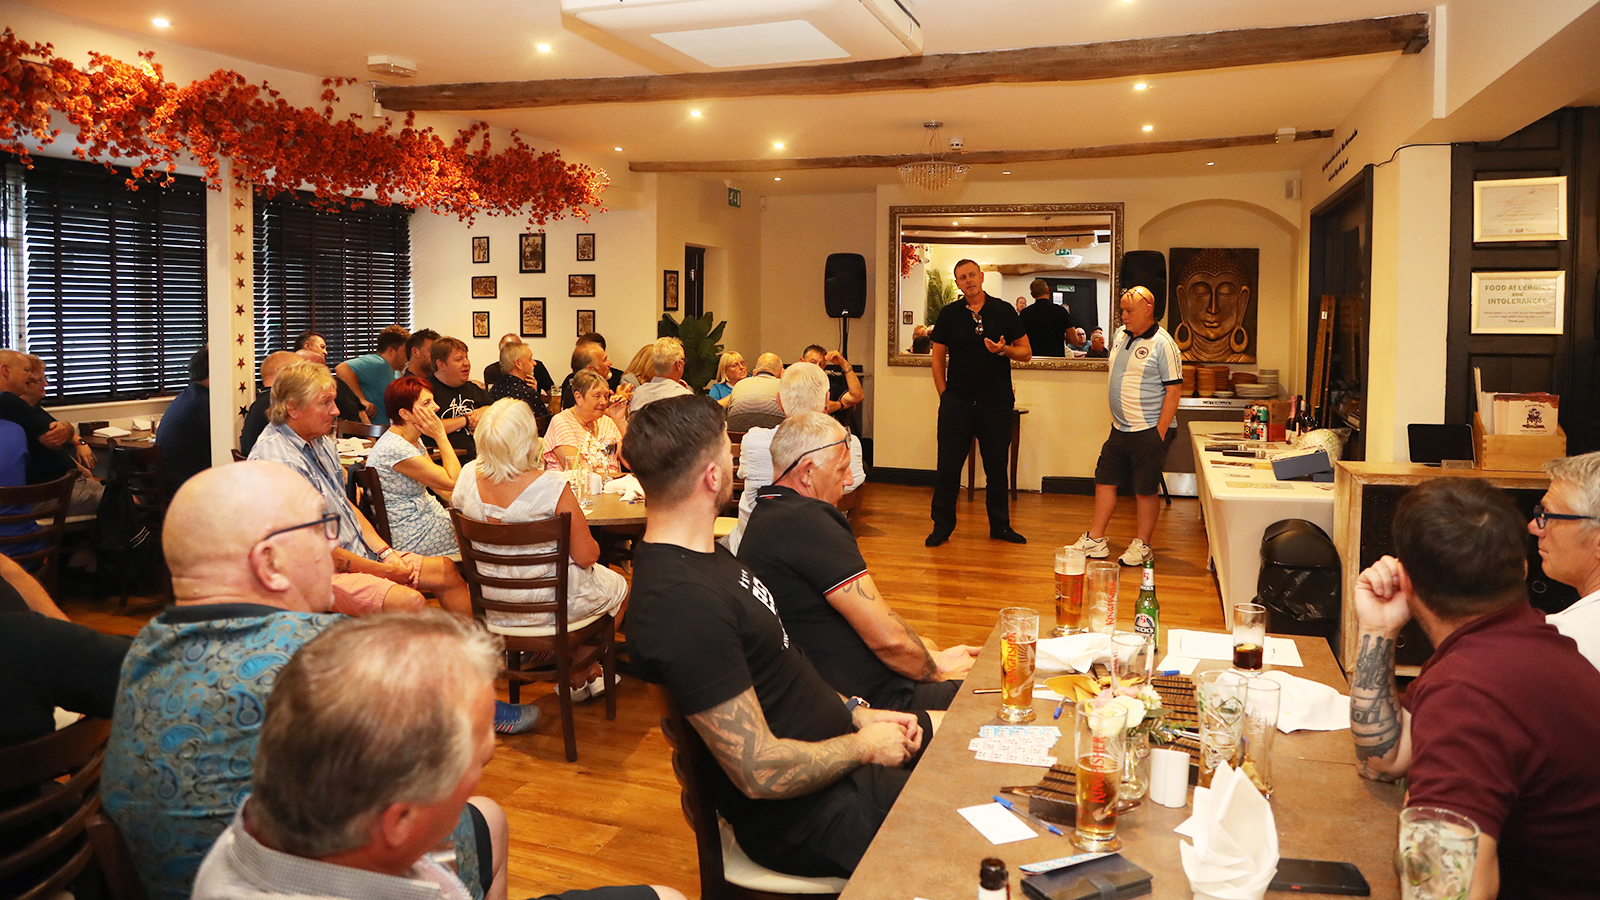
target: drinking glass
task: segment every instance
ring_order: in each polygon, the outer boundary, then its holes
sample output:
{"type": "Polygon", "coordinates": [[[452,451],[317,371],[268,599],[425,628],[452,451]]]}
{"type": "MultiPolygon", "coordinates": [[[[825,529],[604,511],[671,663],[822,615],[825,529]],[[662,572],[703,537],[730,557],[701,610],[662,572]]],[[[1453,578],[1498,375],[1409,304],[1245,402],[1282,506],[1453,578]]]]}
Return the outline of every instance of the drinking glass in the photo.
{"type": "Polygon", "coordinates": [[[589,506],[590,473],[585,461],[580,454],[561,455],[560,460],[562,470],[576,499],[581,506],[589,506]]]}
{"type": "Polygon", "coordinates": [[[1265,607],[1255,603],[1238,603],[1233,608],[1233,664],[1235,669],[1248,672],[1257,672],[1263,668],[1267,616],[1265,607]]]}
{"type": "Polygon", "coordinates": [[[1245,718],[1242,734],[1242,745],[1239,756],[1241,769],[1263,795],[1270,798],[1273,792],[1270,760],[1273,741],[1276,733],[1282,693],[1280,683],[1265,678],[1251,678],[1249,682],[1245,707],[1245,718]]]}
{"type": "Polygon", "coordinates": [[[1113,633],[1111,650],[1113,657],[1113,667],[1118,681],[1126,684],[1137,679],[1141,683],[1147,680],[1153,665],[1152,647],[1148,636],[1138,632],[1117,631],[1113,633]]]}
{"type": "Polygon", "coordinates": [[[1086,568],[1086,557],[1083,550],[1068,546],[1064,546],[1056,550],[1054,562],[1055,582],[1055,608],[1056,624],[1052,634],[1058,637],[1081,631],[1081,614],[1084,591],[1084,579],[1086,568]]]}
{"type": "Polygon", "coordinates": [[[1215,770],[1224,763],[1233,764],[1239,749],[1244,721],[1249,679],[1237,672],[1229,670],[1211,670],[1198,675],[1196,690],[1201,750],[1198,786],[1209,787],[1215,770]]]}
{"type": "Polygon", "coordinates": [[[1476,861],[1479,829],[1471,819],[1449,810],[1429,807],[1409,807],[1401,811],[1399,832],[1400,880],[1403,900],[1452,900],[1466,897],[1470,893],[1476,861]]]}
{"type": "Polygon", "coordinates": [[[1117,597],[1120,579],[1120,563],[1109,560],[1092,560],[1087,562],[1085,581],[1085,596],[1082,611],[1082,630],[1110,635],[1114,632],[1117,615],[1117,597]]]}
{"type": "Polygon", "coordinates": [[[1039,613],[1029,608],[1005,608],[1000,613],[1002,646],[1002,703],[999,714],[1001,721],[1016,724],[1031,722],[1035,717],[1032,701],[1032,695],[1039,621],[1039,613]]]}
{"type": "Polygon", "coordinates": [[[1078,705],[1075,728],[1076,796],[1076,831],[1074,842],[1080,849],[1093,852],[1110,852],[1120,849],[1121,843],[1116,836],[1117,808],[1125,758],[1125,711],[1120,705],[1085,699],[1078,705]]]}

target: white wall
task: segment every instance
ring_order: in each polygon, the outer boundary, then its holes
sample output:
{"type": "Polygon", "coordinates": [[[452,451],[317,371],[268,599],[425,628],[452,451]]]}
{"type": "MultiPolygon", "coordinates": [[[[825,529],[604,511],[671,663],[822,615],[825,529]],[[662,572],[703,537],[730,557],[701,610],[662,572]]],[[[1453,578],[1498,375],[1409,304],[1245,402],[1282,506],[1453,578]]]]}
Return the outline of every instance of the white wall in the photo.
{"type": "MultiPolygon", "coordinates": [[[[737,350],[753,361],[746,348],[759,346],[761,339],[761,215],[758,198],[745,193],[741,207],[730,207],[727,202],[727,189],[721,178],[689,175],[654,175],[647,180],[654,193],[654,237],[656,300],[650,335],[661,314],[659,293],[662,270],[676,270],[683,277],[685,246],[706,248],[705,311],[713,314],[713,321],[726,321],[723,347],[737,350]]],[[[640,244],[639,250],[646,253],[653,244],[640,244]]],[[[682,307],[673,317],[682,318],[682,307]]]]}

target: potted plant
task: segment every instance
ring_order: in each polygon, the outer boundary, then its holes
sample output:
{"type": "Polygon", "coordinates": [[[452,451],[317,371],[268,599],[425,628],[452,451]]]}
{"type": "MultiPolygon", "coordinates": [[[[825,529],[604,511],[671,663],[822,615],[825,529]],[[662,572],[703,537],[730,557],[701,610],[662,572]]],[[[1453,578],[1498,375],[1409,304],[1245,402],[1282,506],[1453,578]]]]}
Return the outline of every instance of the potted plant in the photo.
{"type": "Polygon", "coordinates": [[[677,337],[683,345],[685,354],[684,381],[697,392],[703,393],[715,377],[723,347],[720,342],[726,325],[725,321],[713,324],[712,314],[708,312],[699,317],[691,317],[685,314],[681,322],[675,319],[669,314],[664,314],[658,324],[658,337],[677,337]]]}

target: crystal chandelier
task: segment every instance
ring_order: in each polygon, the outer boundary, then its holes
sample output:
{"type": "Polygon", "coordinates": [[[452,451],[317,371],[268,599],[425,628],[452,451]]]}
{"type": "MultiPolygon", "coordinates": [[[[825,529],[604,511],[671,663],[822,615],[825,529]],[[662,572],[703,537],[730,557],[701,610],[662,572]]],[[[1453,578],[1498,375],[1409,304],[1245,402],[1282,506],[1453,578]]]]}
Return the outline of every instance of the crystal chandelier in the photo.
{"type": "Polygon", "coordinates": [[[901,181],[907,188],[926,193],[938,193],[957,186],[964,182],[970,166],[948,162],[937,159],[938,151],[937,137],[943,122],[932,121],[923,123],[928,135],[925,151],[928,159],[904,164],[897,167],[901,181]]]}
{"type": "Polygon", "coordinates": [[[1083,256],[1073,253],[1069,253],[1065,255],[1058,255],[1058,250],[1071,250],[1076,239],[1071,236],[1051,236],[1029,235],[1025,239],[1028,246],[1034,251],[1044,255],[1055,256],[1068,268],[1074,268],[1081,264],[1083,256]]]}

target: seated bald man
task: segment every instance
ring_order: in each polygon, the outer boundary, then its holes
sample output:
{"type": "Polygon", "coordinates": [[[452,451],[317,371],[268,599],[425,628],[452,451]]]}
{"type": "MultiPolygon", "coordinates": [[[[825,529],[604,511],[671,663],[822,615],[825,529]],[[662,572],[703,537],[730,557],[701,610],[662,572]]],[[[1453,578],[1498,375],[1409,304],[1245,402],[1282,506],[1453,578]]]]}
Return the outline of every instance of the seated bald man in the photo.
{"type": "Polygon", "coordinates": [[[452,561],[444,557],[427,557],[391,549],[345,494],[345,478],[332,434],[337,412],[334,400],[336,380],[325,367],[302,362],[281,369],[273,386],[269,416],[270,422],[251,451],[249,459],[277,461],[296,471],[319,492],[338,521],[338,544],[333,554],[337,573],[333,579],[336,612],[357,615],[383,610],[415,610],[425,605],[420,591],[432,592],[447,611],[471,617],[470,593],[452,561]]]}
{"type": "MultiPolygon", "coordinates": [[[[298,649],[340,618],[332,613],[333,556],[339,520],[300,474],[274,462],[245,462],[204,470],[186,482],[173,498],[164,528],[163,544],[177,602],[141,629],[122,668],[101,786],[103,806],[122,831],[149,900],[187,899],[202,857],[231,820],[248,788],[262,712],[282,667],[298,649]]],[[[467,849],[462,876],[480,882],[479,856],[472,851],[474,824],[466,817],[457,830],[457,847],[467,849]]],[[[497,838],[504,847],[504,824],[497,838]]]]}

